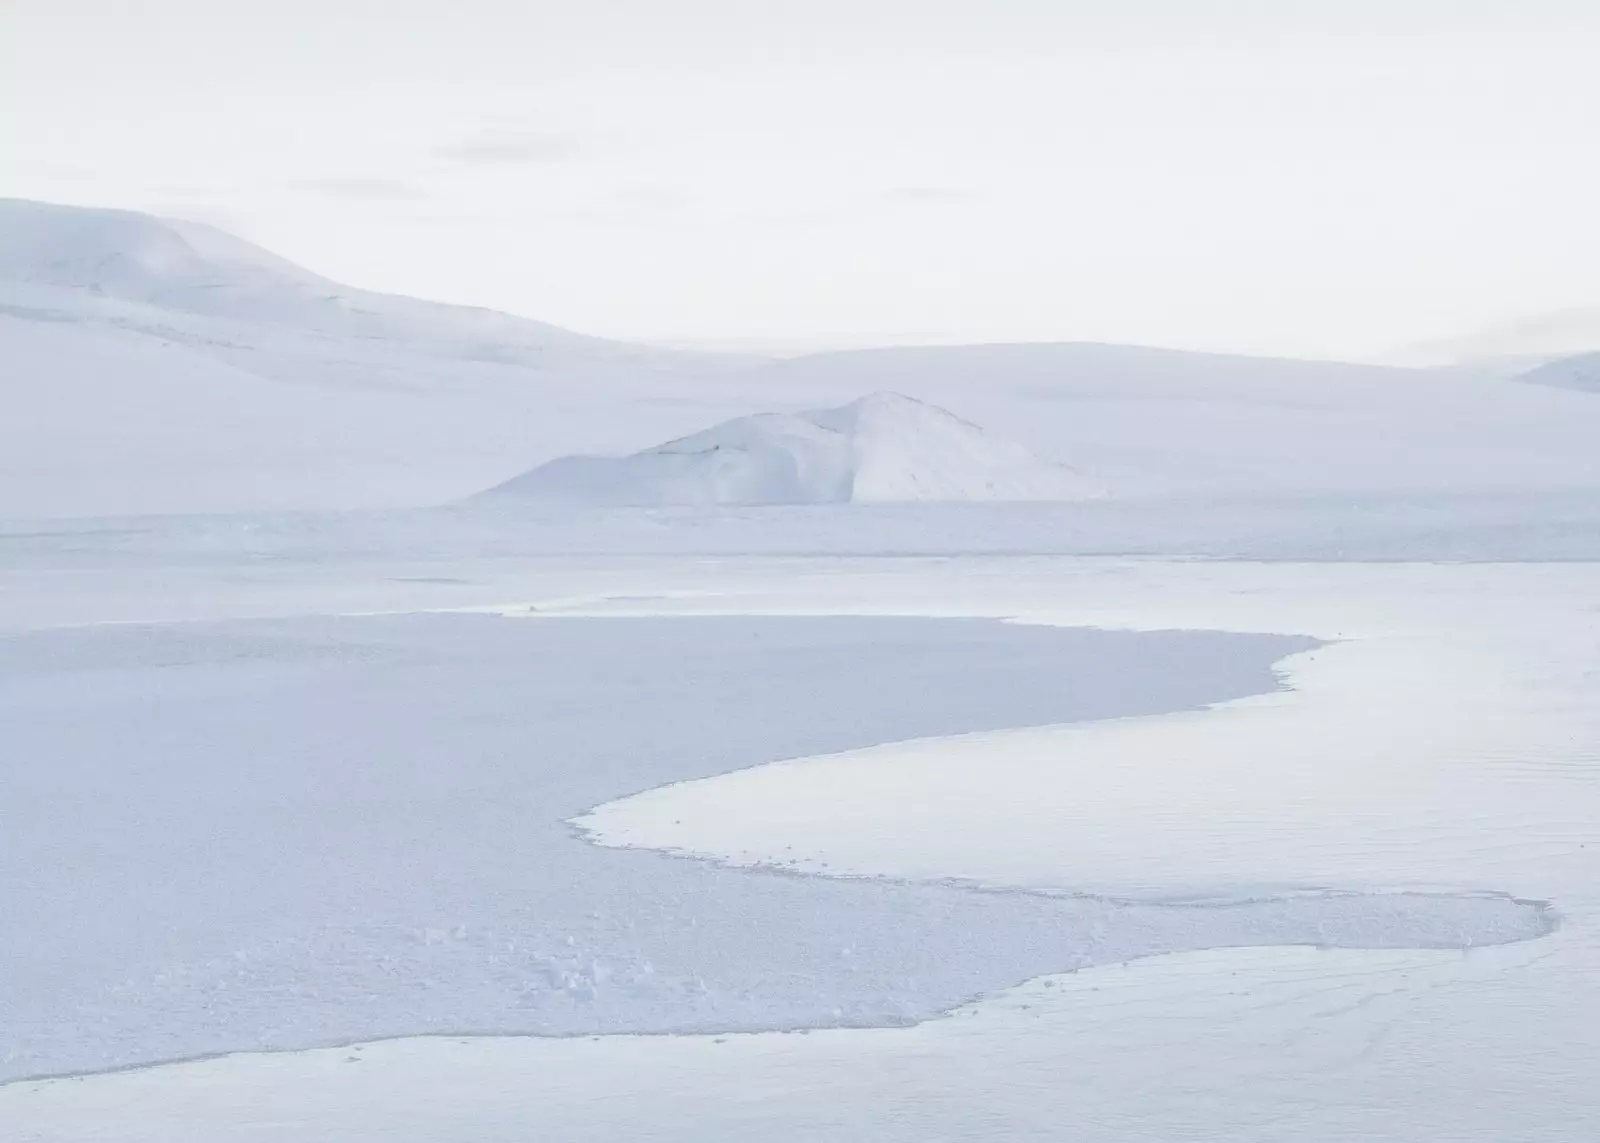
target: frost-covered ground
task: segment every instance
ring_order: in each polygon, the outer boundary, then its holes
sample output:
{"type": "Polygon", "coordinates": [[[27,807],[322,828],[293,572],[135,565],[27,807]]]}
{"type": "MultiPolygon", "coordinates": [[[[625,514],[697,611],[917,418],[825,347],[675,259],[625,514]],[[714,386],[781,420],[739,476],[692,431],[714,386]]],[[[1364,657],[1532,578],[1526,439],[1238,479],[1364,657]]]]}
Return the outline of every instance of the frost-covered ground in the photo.
{"type": "Polygon", "coordinates": [[[125,526],[20,541],[0,613],[23,685],[7,685],[8,718],[34,748],[8,757],[8,785],[58,809],[54,867],[8,862],[30,915],[7,955],[59,991],[25,990],[9,1047],[60,1053],[170,1055],[343,1039],[329,1019],[405,1031],[614,1031],[629,1019],[707,1028],[812,1027],[814,1031],[557,1038],[431,1036],[0,1086],[0,1121],[28,1140],[889,1139],[1572,1140],[1600,1118],[1592,1087],[1600,866],[1600,720],[1591,701],[1600,661],[1600,569],[1591,563],[1274,563],[1013,555],[952,558],[470,555],[320,539],[321,555],[195,524],[125,526]],[[540,726],[586,761],[580,772],[544,767],[540,726]],[[321,924],[331,943],[239,939],[321,924]],[[100,911],[50,905],[76,879],[100,911]],[[163,902],[136,868],[154,859],[174,899],[163,902]],[[112,784],[120,762],[173,783],[112,784]],[[89,997],[94,965],[121,964],[119,980],[89,997]],[[163,909],[220,923],[156,927],[163,909]],[[161,957],[195,970],[157,984],[161,957]],[[497,1027],[447,1016],[512,1013],[497,1027]],[[1265,669],[1284,652],[1285,691],[1265,669]]]}

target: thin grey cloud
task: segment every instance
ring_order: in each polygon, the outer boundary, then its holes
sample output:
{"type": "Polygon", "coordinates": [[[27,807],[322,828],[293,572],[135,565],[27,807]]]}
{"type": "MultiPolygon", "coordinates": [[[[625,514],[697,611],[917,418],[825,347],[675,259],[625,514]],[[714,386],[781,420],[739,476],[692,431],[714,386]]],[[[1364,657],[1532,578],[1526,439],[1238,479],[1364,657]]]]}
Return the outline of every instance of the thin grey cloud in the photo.
{"type": "Polygon", "coordinates": [[[949,207],[985,201],[991,197],[987,192],[968,188],[936,185],[903,185],[880,190],[866,191],[846,200],[772,212],[757,212],[743,215],[744,221],[757,225],[783,228],[802,227],[822,227],[851,223],[870,218],[915,217],[910,212],[923,208],[949,207]]]}
{"type": "Polygon", "coordinates": [[[693,224],[698,214],[696,199],[683,188],[667,184],[650,182],[631,182],[596,192],[581,206],[558,212],[564,217],[583,222],[628,225],[654,225],[670,219],[677,225],[693,224]]]}
{"type": "Polygon", "coordinates": [[[891,188],[885,192],[885,197],[894,202],[912,204],[955,204],[977,201],[987,196],[982,192],[969,188],[935,185],[905,185],[891,188]]]}
{"type": "Polygon", "coordinates": [[[435,146],[433,152],[436,157],[457,163],[473,165],[513,165],[547,163],[564,161],[581,154],[583,147],[575,137],[557,134],[526,133],[513,135],[488,136],[435,146]]]}
{"type": "Polygon", "coordinates": [[[355,177],[329,177],[303,180],[296,184],[302,189],[327,196],[368,201],[409,201],[425,197],[423,192],[416,186],[399,180],[355,177]]]}
{"type": "Polygon", "coordinates": [[[631,208],[643,213],[669,213],[680,212],[688,208],[693,202],[692,196],[683,188],[669,184],[648,182],[634,182],[618,187],[613,196],[615,202],[624,208],[631,208]]]}

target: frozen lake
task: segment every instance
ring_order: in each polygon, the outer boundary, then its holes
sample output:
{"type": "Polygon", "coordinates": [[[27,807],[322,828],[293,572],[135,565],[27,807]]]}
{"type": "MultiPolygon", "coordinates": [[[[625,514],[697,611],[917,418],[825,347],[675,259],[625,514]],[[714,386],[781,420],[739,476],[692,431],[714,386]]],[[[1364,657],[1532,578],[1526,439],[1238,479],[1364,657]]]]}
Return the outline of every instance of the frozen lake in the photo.
{"type": "Polygon", "coordinates": [[[832,1028],[807,1034],[405,1039],[363,1047],[253,1055],[0,1089],[0,1112],[37,1140],[281,1139],[285,1129],[356,1139],[666,1138],[688,1116],[699,1138],[818,1138],[1057,1138],[1086,1124],[1104,1139],[1565,1139],[1597,1113],[1586,1076],[1595,1016],[1583,986],[1597,960],[1593,688],[1599,579],[1590,566],[1271,565],[1017,559],[391,563],[379,579],[358,566],[228,564],[151,579],[22,581],[7,603],[6,722],[47,766],[12,762],[7,785],[51,811],[47,833],[7,833],[39,875],[7,892],[26,912],[6,979],[26,982],[6,1023],[13,1076],[226,1050],[441,1032],[832,1028]],[[420,614],[16,630],[77,594],[121,615],[283,614],[362,597],[390,605],[443,595],[524,617],[420,614]],[[564,821],[600,805],[587,827],[610,849],[579,841],[564,821]],[[1507,1089],[1538,1077],[1537,1101],[1507,1089]]]}
{"type": "Polygon", "coordinates": [[[760,875],[583,843],[564,821],[610,798],[771,761],[888,742],[1010,727],[1191,709],[1277,686],[1271,663],[1315,644],[1305,638],[1187,632],[1135,633],[1011,626],[984,620],[802,617],[556,618],[531,623],[474,615],[405,615],[172,625],[115,625],[18,634],[0,643],[7,734],[3,972],[4,1056],[9,1075],[93,1069],[210,1053],[441,1031],[575,1033],[751,1029],[907,1023],[1042,973],[1193,945],[1284,941],[1459,943],[1463,934],[1526,935],[1544,922],[1522,906],[1409,898],[1393,901],[1393,929],[1364,930],[1352,904],[1327,911],[1251,902],[1217,910],[1208,928],[1180,910],[948,886],[760,875]]]}

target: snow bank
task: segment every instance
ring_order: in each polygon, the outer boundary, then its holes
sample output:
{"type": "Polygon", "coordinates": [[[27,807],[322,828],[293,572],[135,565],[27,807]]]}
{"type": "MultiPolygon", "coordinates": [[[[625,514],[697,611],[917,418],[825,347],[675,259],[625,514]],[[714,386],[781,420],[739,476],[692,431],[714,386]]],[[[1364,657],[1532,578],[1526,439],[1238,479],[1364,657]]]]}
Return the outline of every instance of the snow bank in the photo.
{"type": "Polygon", "coordinates": [[[821,504],[924,501],[1071,501],[1103,496],[1102,488],[1066,466],[1041,460],[1020,443],[997,437],[941,408],[894,393],[876,393],[836,408],[793,413],[765,413],[730,420],[699,433],[623,457],[572,456],[556,459],[490,490],[489,495],[603,505],[821,504]]]}

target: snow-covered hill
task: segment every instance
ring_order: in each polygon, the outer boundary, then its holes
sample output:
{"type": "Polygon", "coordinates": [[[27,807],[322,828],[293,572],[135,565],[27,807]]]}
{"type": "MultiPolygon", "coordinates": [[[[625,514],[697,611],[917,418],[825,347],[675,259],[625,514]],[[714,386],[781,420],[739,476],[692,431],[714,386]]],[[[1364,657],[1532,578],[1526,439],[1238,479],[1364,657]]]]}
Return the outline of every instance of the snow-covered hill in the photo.
{"type": "Polygon", "coordinates": [[[530,454],[552,456],[578,448],[629,448],[749,409],[714,391],[696,398],[696,379],[745,365],[745,361],[606,341],[504,314],[343,287],[216,229],[126,212],[3,200],[0,211],[0,517],[380,507],[429,503],[466,495],[526,467],[530,454]]]}
{"type": "Polygon", "coordinates": [[[442,304],[352,288],[322,277],[243,240],[206,225],[117,210],[82,208],[19,200],[0,200],[0,305],[35,313],[95,314],[124,325],[149,328],[163,311],[255,325],[267,324],[338,337],[389,339],[485,353],[497,358],[536,362],[552,353],[587,354],[604,358],[653,356],[663,360],[692,358],[673,351],[654,351],[576,333],[548,324],[477,308],[442,304]]]}
{"type": "MultiPolygon", "coordinates": [[[[1125,499],[1180,496],[1339,495],[1565,491],[1600,488],[1600,404],[1589,394],[1488,376],[1080,343],[899,348],[824,354],[772,363],[663,350],[589,337],[509,315],[374,293],[340,285],[213,229],[123,212],[0,200],[0,518],[391,507],[456,501],[559,456],[628,454],[760,410],[799,414],[886,389],[954,410],[1043,457],[1066,458],[1125,499]]],[[[863,471],[862,490],[880,478],[863,471]]]]}
{"type": "Polygon", "coordinates": [[[1115,490],[1119,499],[1180,496],[1363,495],[1397,491],[1420,495],[1600,488],[1600,404],[1581,394],[1518,384],[1508,379],[1349,363],[1253,357],[1088,343],[883,348],[821,354],[762,365],[746,375],[749,386],[770,395],[768,408],[804,408],[845,400],[865,391],[889,389],[950,408],[1045,455],[1063,457],[1115,490]]]}
{"type": "Polygon", "coordinates": [[[604,505],[735,505],[934,501],[1065,501],[1101,496],[1101,488],[1071,469],[1039,459],[1023,445],[996,436],[936,406],[885,391],[839,407],[791,414],[765,413],[731,420],[699,433],[624,457],[573,456],[558,458],[489,491],[492,496],[604,505]]]}
{"type": "Polygon", "coordinates": [[[1596,393],[1600,395],[1600,351],[1563,358],[1540,365],[1519,375],[1517,381],[1596,393]]]}

